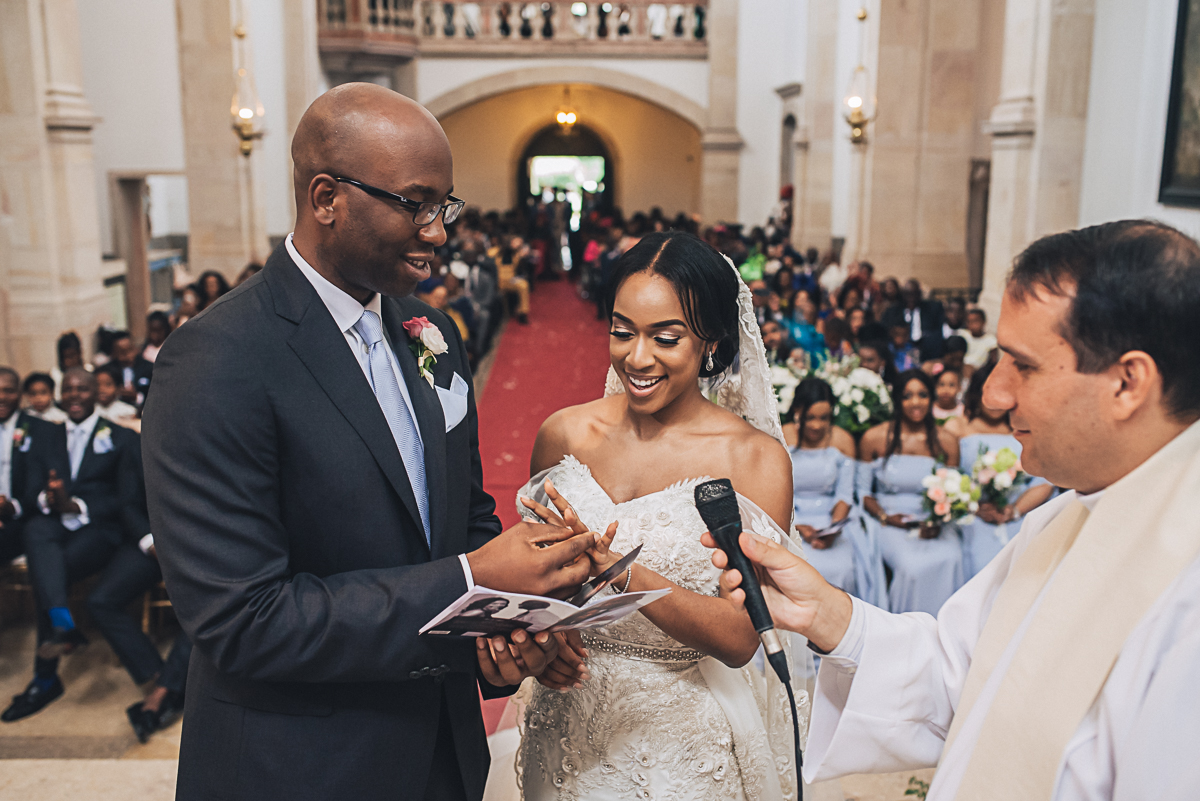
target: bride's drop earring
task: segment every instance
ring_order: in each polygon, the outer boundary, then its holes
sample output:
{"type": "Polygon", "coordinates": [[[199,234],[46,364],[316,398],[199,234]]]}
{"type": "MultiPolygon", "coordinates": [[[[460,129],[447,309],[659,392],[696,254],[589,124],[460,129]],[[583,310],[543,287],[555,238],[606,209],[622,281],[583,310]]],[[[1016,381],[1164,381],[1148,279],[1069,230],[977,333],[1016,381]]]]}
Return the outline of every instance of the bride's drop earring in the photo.
{"type": "Polygon", "coordinates": [[[707,362],[706,366],[709,371],[712,371],[714,368],[713,351],[709,351],[707,358],[707,362]]]}

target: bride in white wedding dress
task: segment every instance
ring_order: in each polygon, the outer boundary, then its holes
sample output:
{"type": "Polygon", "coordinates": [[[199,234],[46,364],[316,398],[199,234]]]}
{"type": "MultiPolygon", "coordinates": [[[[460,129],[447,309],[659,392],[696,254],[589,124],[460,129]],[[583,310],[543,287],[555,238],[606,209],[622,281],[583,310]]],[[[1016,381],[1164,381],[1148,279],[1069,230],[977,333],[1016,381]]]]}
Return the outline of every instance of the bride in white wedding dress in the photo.
{"type": "MultiPolygon", "coordinates": [[[[550,799],[790,799],[796,795],[791,711],[781,683],[751,663],[759,642],[747,615],[720,595],[718,575],[699,537],[706,529],[694,506],[693,486],[711,477],[729,477],[738,492],[744,527],[785,542],[792,512],[791,469],[780,431],[761,342],[744,282],[718,252],[692,235],[672,232],[649,235],[616,262],[610,285],[612,367],[605,398],[557,412],[543,424],[533,452],[530,482],[520,492],[523,515],[559,519],[548,507],[556,504],[569,524],[607,534],[590,556],[595,574],[638,545],[644,546],[636,564],[606,592],[670,589],[671,593],[623,621],[582,634],[587,663],[578,682],[570,654],[558,657],[538,683],[528,682],[519,699],[526,703],[516,764],[518,785],[526,801],[550,799]],[[702,383],[713,384],[714,404],[702,390],[702,383]]],[[[794,683],[802,732],[808,721],[808,698],[803,677],[794,683]]]]}

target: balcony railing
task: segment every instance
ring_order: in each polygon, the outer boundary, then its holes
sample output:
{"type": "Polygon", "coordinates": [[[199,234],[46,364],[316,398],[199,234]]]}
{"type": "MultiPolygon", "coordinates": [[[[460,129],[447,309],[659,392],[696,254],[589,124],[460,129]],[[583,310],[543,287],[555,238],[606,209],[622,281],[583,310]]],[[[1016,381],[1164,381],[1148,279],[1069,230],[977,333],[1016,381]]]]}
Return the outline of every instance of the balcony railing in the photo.
{"type": "Polygon", "coordinates": [[[321,50],[324,55],[353,54],[410,58],[417,52],[432,56],[500,57],[509,56],[603,56],[706,59],[707,55],[707,2],[664,3],[635,0],[627,2],[439,2],[423,0],[318,0],[321,50]]]}

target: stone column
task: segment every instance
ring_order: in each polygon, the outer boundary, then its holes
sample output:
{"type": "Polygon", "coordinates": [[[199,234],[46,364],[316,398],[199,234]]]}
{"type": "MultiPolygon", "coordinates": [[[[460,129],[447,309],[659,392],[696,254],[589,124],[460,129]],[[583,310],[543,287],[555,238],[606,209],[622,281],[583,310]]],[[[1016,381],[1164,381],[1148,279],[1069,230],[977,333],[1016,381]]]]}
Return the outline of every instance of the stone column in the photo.
{"type": "Polygon", "coordinates": [[[1007,276],[1013,259],[1033,240],[1045,234],[1076,227],[1078,222],[1094,21],[1094,0],[1007,0],[1000,99],[986,128],[993,137],[991,175],[983,283],[980,302],[993,322],[997,318],[1007,276]]]}
{"type": "Polygon", "coordinates": [[[264,260],[270,252],[265,227],[265,207],[255,177],[255,162],[263,157],[257,147],[250,157],[240,155],[238,139],[231,126],[230,104],[234,89],[234,12],[230,0],[176,0],[178,26],[182,108],[189,209],[189,266],[193,275],[214,268],[232,281],[251,259],[264,260]]]}
{"type": "Polygon", "coordinates": [[[833,144],[836,126],[843,125],[836,100],[839,89],[835,85],[838,3],[831,0],[808,2],[806,72],[802,104],[803,111],[797,126],[796,142],[797,146],[794,219],[792,245],[801,251],[814,246],[823,252],[831,246],[832,224],[833,144]]]}
{"type": "Polygon", "coordinates": [[[77,329],[86,345],[97,326],[110,320],[103,278],[91,136],[96,119],[82,91],[78,21],[75,0],[0,0],[0,101],[0,246],[0,360],[23,372],[51,367],[55,362],[55,340],[64,329],[77,329]]]}
{"type": "Polygon", "coordinates": [[[708,123],[701,137],[702,153],[700,215],[707,224],[738,221],[739,153],[744,143],[737,130],[737,72],[738,0],[711,0],[708,5],[707,27],[709,76],[708,123]]]}

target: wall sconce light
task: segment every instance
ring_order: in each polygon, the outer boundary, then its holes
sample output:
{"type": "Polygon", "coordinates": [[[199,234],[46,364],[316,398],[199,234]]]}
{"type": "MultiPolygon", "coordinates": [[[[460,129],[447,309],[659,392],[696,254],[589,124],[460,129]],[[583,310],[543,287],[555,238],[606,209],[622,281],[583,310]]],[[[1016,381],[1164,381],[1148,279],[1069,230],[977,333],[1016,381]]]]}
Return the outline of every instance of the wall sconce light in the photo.
{"type": "Polygon", "coordinates": [[[246,66],[245,49],[246,28],[240,23],[234,31],[237,40],[235,44],[235,55],[237,67],[235,77],[235,90],[231,105],[232,128],[239,137],[241,153],[247,157],[252,153],[254,141],[264,135],[262,124],[265,112],[257,93],[252,76],[246,66]]]}
{"type": "MultiPolygon", "coordinates": [[[[868,70],[862,62],[862,40],[860,36],[859,63],[854,69],[843,100],[843,116],[851,128],[850,139],[853,144],[865,144],[867,124],[875,118],[876,104],[868,70]]],[[[866,22],[867,14],[866,8],[860,8],[856,16],[860,23],[866,22]]],[[[865,25],[862,30],[865,34],[865,25]]]]}
{"type": "Polygon", "coordinates": [[[560,125],[569,130],[578,120],[577,114],[574,110],[567,108],[559,110],[556,115],[556,120],[560,125]]]}

